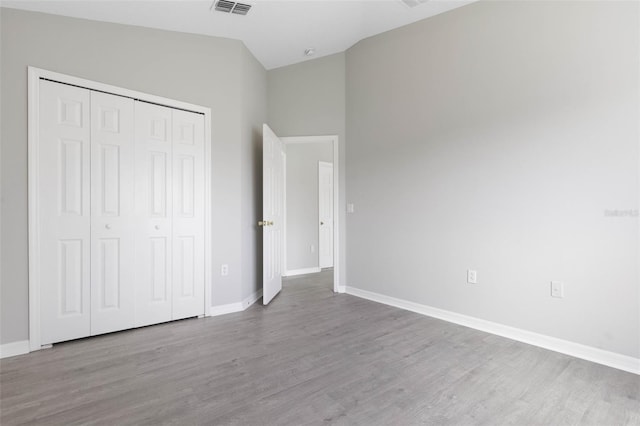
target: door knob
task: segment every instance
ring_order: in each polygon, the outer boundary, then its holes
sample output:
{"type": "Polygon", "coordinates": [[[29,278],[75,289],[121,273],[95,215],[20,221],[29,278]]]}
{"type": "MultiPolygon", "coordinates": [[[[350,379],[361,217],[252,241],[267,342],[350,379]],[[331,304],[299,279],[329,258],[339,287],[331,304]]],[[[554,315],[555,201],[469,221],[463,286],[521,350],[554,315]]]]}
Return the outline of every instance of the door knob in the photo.
{"type": "Polygon", "coordinates": [[[159,231],[160,227],[159,225],[155,225],[154,227],[157,231],[158,229],[159,231]]]}
{"type": "Polygon", "coordinates": [[[105,227],[107,230],[111,229],[111,225],[110,224],[106,224],[105,227]]]}
{"type": "Polygon", "coordinates": [[[267,226],[267,222],[265,221],[259,221],[258,224],[259,227],[267,226]]]}
{"type": "Polygon", "coordinates": [[[323,223],[321,220],[320,225],[324,225],[324,221],[323,223]]]}

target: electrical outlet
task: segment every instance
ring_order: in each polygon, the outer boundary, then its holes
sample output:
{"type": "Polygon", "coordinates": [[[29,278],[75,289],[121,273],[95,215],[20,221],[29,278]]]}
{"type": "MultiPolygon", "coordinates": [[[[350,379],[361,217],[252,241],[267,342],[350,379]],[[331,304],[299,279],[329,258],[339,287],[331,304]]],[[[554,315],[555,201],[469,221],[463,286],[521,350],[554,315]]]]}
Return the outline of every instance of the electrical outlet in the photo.
{"type": "Polygon", "coordinates": [[[564,283],[559,281],[552,281],[551,284],[551,296],[555,298],[564,298],[564,283]]]}
{"type": "Polygon", "coordinates": [[[315,245],[311,244],[313,245],[310,245],[310,251],[311,253],[315,253],[315,245]]]}
{"type": "Polygon", "coordinates": [[[478,271],[469,269],[467,272],[467,282],[473,284],[477,284],[477,272],[478,271]]]}
{"type": "Polygon", "coordinates": [[[228,264],[222,264],[221,267],[221,275],[224,276],[228,276],[229,272],[229,269],[228,264]]]}
{"type": "Polygon", "coordinates": [[[352,203],[348,203],[347,206],[347,213],[354,213],[355,209],[354,204],[352,203]]]}

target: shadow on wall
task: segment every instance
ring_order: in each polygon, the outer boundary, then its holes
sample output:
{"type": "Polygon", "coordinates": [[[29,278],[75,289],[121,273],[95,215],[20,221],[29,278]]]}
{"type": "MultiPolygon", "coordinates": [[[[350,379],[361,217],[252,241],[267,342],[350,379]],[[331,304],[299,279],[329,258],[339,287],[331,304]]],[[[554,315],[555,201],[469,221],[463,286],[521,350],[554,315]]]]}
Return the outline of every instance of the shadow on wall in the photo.
{"type": "Polygon", "coordinates": [[[262,126],[260,125],[252,130],[252,145],[253,153],[252,157],[254,161],[253,166],[254,209],[253,215],[254,221],[253,226],[258,230],[255,234],[255,246],[256,248],[254,270],[256,271],[255,278],[255,289],[259,291],[262,287],[263,253],[263,236],[262,229],[257,226],[257,222],[261,220],[262,214],[263,195],[262,190],[262,163],[263,159],[262,142],[263,141],[262,126]]]}

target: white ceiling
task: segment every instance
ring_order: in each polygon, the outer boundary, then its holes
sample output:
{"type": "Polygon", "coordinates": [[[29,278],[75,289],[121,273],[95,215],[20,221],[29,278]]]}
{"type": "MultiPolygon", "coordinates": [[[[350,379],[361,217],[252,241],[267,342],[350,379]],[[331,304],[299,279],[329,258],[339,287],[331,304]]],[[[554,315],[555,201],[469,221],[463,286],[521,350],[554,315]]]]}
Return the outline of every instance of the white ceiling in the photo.
{"type": "Polygon", "coordinates": [[[431,0],[409,9],[401,0],[240,0],[253,6],[247,16],[210,11],[213,0],[198,0],[166,1],[151,0],[123,1],[85,0],[61,1],[1,0],[1,6],[88,19],[242,40],[248,48],[267,70],[311,59],[303,54],[306,48],[316,48],[314,58],[344,51],[362,39],[471,3],[477,0],[431,0]]]}

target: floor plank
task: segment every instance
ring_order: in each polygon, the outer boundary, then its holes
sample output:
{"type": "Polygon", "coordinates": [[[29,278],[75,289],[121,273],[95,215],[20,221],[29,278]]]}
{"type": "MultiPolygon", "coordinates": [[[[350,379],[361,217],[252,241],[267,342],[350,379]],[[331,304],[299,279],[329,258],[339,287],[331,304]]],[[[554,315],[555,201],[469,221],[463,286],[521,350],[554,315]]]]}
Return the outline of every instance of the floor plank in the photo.
{"type": "Polygon", "coordinates": [[[55,345],[50,349],[0,361],[0,421],[1,425],[148,424],[284,425],[323,424],[352,425],[482,424],[545,425],[640,425],[640,377],[635,375],[449,323],[331,291],[331,271],[286,279],[282,293],[267,307],[256,304],[244,312],[211,318],[186,320],[55,345]]]}

